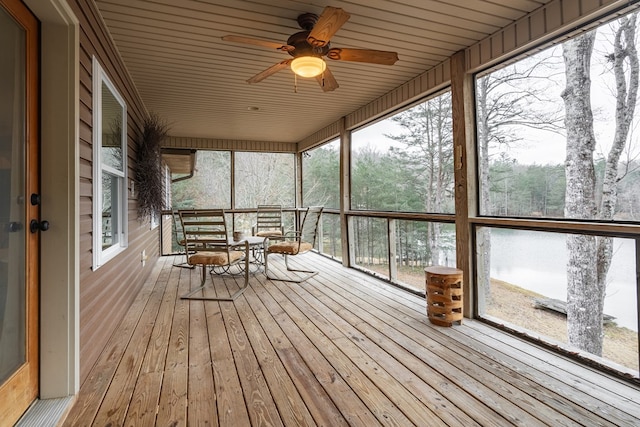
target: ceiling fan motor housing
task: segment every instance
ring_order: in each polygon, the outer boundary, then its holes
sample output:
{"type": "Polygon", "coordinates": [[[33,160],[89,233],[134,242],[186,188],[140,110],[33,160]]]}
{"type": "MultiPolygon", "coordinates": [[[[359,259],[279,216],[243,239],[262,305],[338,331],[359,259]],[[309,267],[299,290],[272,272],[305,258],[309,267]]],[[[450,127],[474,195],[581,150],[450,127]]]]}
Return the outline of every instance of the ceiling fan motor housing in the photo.
{"type": "Polygon", "coordinates": [[[307,42],[307,38],[311,30],[306,30],[304,31],[298,32],[290,36],[287,41],[287,45],[293,46],[295,49],[288,51],[289,54],[294,57],[305,56],[323,56],[327,54],[330,48],[330,43],[328,43],[324,46],[320,47],[314,47],[307,42]]]}

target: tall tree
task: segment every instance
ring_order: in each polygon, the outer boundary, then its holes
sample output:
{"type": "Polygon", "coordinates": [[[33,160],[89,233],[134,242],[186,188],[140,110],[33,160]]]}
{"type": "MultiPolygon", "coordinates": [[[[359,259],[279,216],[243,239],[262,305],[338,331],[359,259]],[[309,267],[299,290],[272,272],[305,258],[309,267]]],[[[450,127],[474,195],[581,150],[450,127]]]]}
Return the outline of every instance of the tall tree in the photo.
{"type": "Polygon", "coordinates": [[[279,204],[283,206],[293,206],[295,194],[294,156],[287,153],[237,152],[234,157],[235,179],[234,183],[235,207],[240,208],[251,208],[263,204],[279,204]]]}
{"type": "Polygon", "coordinates": [[[413,186],[413,191],[418,191],[424,203],[420,208],[427,212],[445,212],[453,208],[449,205],[453,200],[453,172],[452,161],[453,153],[451,96],[448,92],[418,105],[397,115],[391,119],[403,128],[401,133],[385,136],[402,144],[401,148],[393,147],[389,150],[403,164],[405,169],[410,171],[417,186],[413,186]]]}
{"type": "Polygon", "coordinates": [[[303,175],[303,202],[304,206],[321,205],[331,208],[339,208],[340,204],[340,160],[339,145],[333,143],[304,153],[302,169],[303,175]]]}
{"type": "MultiPolygon", "coordinates": [[[[565,106],[565,125],[567,134],[565,215],[568,218],[613,220],[617,198],[617,186],[619,179],[619,162],[626,143],[634,114],[638,88],[638,61],[635,43],[636,14],[619,19],[619,26],[615,32],[613,51],[609,56],[616,82],[615,132],[606,162],[601,193],[596,195],[596,176],[594,162],[594,153],[596,146],[591,103],[591,60],[596,34],[594,30],[563,43],[563,56],[565,64],[566,86],[562,94],[565,106]]],[[[568,259],[567,264],[567,318],[569,343],[581,349],[597,355],[602,355],[603,330],[602,323],[607,274],[611,263],[612,251],[612,238],[570,234],[567,238],[568,259]]]]}
{"type": "MultiPolygon", "coordinates": [[[[615,118],[615,131],[611,147],[607,156],[602,184],[602,192],[598,219],[613,220],[618,198],[618,184],[622,177],[619,168],[621,156],[627,143],[634,115],[638,91],[639,72],[638,57],[635,43],[636,23],[636,14],[620,18],[620,26],[615,34],[612,54],[607,58],[611,61],[615,80],[616,95],[615,118]]],[[[613,239],[609,237],[602,237],[598,239],[597,248],[598,284],[604,287],[613,252],[613,239]]]]}
{"type": "MultiPolygon", "coordinates": [[[[433,213],[439,213],[453,211],[453,200],[454,188],[452,118],[451,93],[447,92],[418,105],[393,117],[393,121],[402,127],[402,132],[397,134],[388,134],[387,137],[401,144],[401,147],[392,147],[390,151],[403,167],[407,182],[412,183],[409,192],[419,194],[422,204],[415,209],[433,213]]],[[[427,252],[430,256],[430,262],[436,263],[440,260],[442,227],[442,223],[428,222],[426,236],[427,252]]],[[[410,200],[411,196],[407,193],[406,200],[410,200]]]]}
{"type": "Polygon", "coordinates": [[[231,191],[230,178],[230,152],[222,151],[215,151],[199,150],[197,153],[197,168],[193,177],[189,179],[177,182],[172,184],[172,196],[173,208],[205,208],[220,207],[229,208],[231,204],[230,189],[231,191]]]}

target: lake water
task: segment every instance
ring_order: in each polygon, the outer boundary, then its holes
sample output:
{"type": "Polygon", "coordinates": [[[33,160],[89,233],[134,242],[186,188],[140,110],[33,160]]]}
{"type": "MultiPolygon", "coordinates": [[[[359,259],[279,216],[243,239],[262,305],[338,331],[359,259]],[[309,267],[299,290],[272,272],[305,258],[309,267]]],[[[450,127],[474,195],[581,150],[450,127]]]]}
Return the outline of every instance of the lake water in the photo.
{"type": "MultiPolygon", "coordinates": [[[[564,234],[543,232],[498,229],[494,227],[491,231],[491,277],[502,280],[549,297],[565,301],[567,292],[566,263],[567,258],[564,234]]],[[[617,325],[638,331],[637,313],[635,240],[615,238],[614,243],[614,254],[608,276],[608,282],[604,308],[604,312],[615,317],[617,325]]]]}

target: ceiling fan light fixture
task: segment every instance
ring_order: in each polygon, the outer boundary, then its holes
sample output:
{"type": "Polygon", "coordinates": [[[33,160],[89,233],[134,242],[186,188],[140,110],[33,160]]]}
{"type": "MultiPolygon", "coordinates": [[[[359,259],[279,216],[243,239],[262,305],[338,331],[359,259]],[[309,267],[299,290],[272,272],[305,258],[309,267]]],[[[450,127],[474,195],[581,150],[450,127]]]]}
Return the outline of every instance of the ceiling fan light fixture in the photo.
{"type": "Polygon", "coordinates": [[[315,77],[323,73],[326,68],[326,64],[322,58],[313,56],[301,56],[301,57],[294,58],[290,65],[293,72],[301,77],[315,77]]]}

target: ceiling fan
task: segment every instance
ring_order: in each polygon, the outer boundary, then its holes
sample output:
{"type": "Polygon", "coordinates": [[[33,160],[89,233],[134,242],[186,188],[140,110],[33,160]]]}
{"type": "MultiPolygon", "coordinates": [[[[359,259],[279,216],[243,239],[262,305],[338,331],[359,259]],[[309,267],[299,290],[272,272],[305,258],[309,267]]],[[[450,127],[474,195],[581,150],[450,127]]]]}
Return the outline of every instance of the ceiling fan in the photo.
{"type": "Polygon", "coordinates": [[[335,90],[339,85],[322,57],[325,56],[330,59],[388,65],[392,65],[399,59],[396,52],[366,49],[334,48],[330,47],[330,39],[351,16],[344,9],[327,6],[320,16],[312,13],[304,13],[298,16],[297,21],[302,30],[290,36],[285,45],[275,42],[241,36],[229,35],[221,37],[225,41],[243,43],[274,49],[289,53],[293,57],[275,64],[247,80],[248,83],[257,83],[283,69],[289,67],[298,75],[304,77],[315,77],[322,89],[326,92],[335,90]]]}

